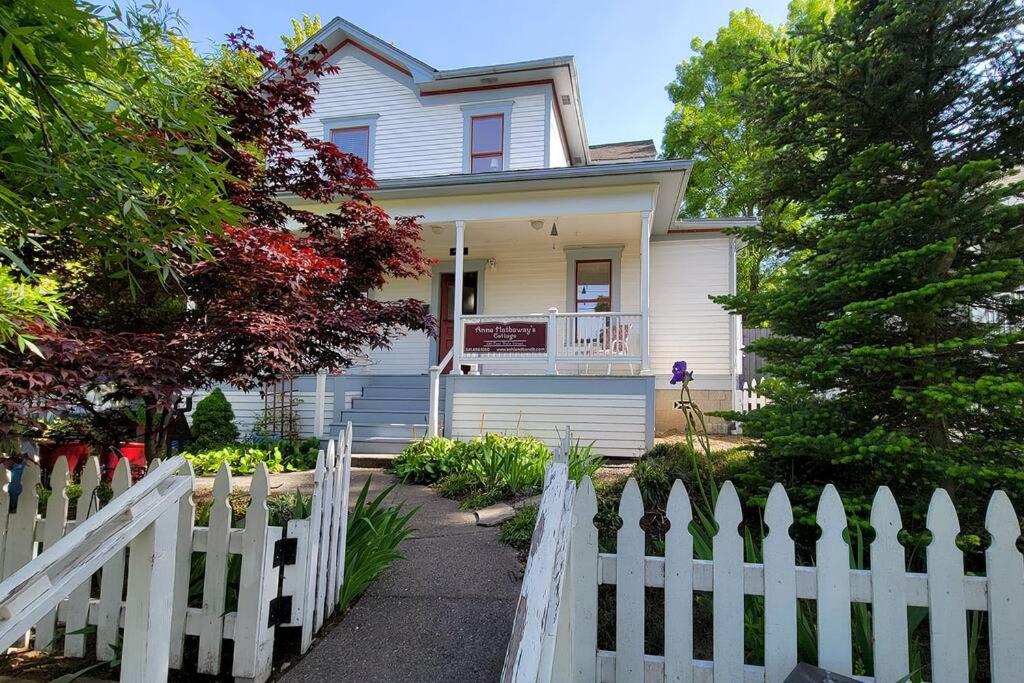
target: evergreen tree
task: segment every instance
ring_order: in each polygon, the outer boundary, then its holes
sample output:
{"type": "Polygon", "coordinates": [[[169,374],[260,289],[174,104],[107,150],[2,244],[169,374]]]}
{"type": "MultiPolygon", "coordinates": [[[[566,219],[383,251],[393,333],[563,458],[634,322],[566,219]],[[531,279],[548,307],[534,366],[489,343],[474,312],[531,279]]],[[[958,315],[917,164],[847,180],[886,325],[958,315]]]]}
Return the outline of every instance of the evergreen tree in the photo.
{"type": "Polygon", "coordinates": [[[889,484],[917,521],[923,520],[930,487],[945,486],[975,524],[982,518],[981,504],[994,487],[1008,488],[1024,511],[1024,302],[1018,294],[1024,285],[1024,204],[1019,202],[1024,184],[1007,181],[1008,172],[1021,165],[1024,142],[1024,66],[1021,37],[1024,6],[1012,0],[862,0],[840,5],[830,21],[810,18],[790,25],[789,38],[757,66],[744,107],[773,152],[760,167],[764,201],[793,201],[807,206],[810,220],[798,233],[765,226],[743,232],[747,241],[788,254],[786,273],[773,289],[721,299],[731,310],[769,323],[775,334],[751,346],[768,361],[773,380],[764,385],[774,403],[745,417],[745,430],[759,439],[755,459],[765,478],[801,483],[790,492],[810,515],[821,483],[837,482],[853,514],[864,510],[877,485],[889,484]]]}
{"type": "Polygon", "coordinates": [[[237,441],[239,434],[238,430],[234,423],[234,414],[230,403],[219,388],[215,388],[210,394],[198,403],[192,417],[191,431],[193,442],[192,447],[198,450],[217,448],[230,445],[237,441]]]}

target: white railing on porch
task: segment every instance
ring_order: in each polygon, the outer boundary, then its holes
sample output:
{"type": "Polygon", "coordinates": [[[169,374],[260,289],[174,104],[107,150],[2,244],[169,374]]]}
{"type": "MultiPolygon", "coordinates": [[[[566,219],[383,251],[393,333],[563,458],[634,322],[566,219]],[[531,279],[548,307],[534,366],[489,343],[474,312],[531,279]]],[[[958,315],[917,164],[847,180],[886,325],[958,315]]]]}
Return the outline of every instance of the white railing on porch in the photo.
{"type": "Polygon", "coordinates": [[[97,660],[115,659],[120,641],[122,680],[166,681],[168,670],[194,666],[199,673],[214,674],[229,668],[236,681],[265,681],[270,675],[276,625],[299,628],[299,650],[305,653],[323,622],[335,612],[344,577],[352,429],[350,424],[318,454],[308,518],[290,520],[285,528],[271,525],[267,505],[270,488],[266,467],[261,463],[253,475],[244,528],[234,528],[231,473],[223,466],[215,479],[208,525],[195,525],[192,467],[181,457],[155,463],[150,472],[133,486],[127,460],[121,459],[112,479],[113,500],[100,508],[96,495],[101,480],[98,459],[90,458],[83,469],[75,518],[69,521],[68,466],[62,457],[54,468],[44,517],[37,514],[39,467],[26,466],[15,510],[10,513],[9,472],[0,467],[0,569],[5,580],[0,585],[0,647],[28,644],[29,629],[34,630],[35,650],[61,650],[67,658],[86,655],[86,627],[94,626],[97,660]],[[237,608],[228,610],[227,598],[232,562],[238,562],[237,608]],[[198,636],[193,656],[185,652],[185,636],[198,636]],[[234,641],[232,659],[225,661],[224,639],[234,641]],[[55,637],[64,622],[63,644],[55,637]],[[128,596],[122,595],[127,567],[128,596]],[[93,575],[97,575],[98,593],[93,592],[93,575]],[[202,558],[202,564],[192,562],[194,554],[202,558]]]}
{"type": "Polygon", "coordinates": [[[642,317],[640,313],[605,312],[560,313],[553,307],[547,313],[462,315],[462,326],[480,323],[540,323],[546,325],[546,342],[542,350],[516,351],[466,352],[464,333],[461,338],[463,343],[458,355],[463,363],[484,363],[488,361],[537,363],[543,361],[548,374],[557,374],[557,364],[640,365],[642,358],[642,317]]]}
{"type": "Polygon", "coordinates": [[[645,513],[638,485],[631,478],[622,495],[616,553],[600,553],[593,519],[598,507],[592,482],[585,477],[578,488],[569,480],[566,465],[555,463],[548,474],[502,677],[505,682],[692,681],[782,683],[797,664],[798,600],[814,601],[818,665],[849,677],[853,672],[851,604],[870,604],[874,677],[859,676],[857,680],[893,683],[912,673],[907,607],[928,608],[932,681],[939,683],[967,681],[969,660],[968,612],[986,612],[991,680],[1000,683],[1020,680],[1024,665],[1024,560],[1016,544],[1021,532],[1015,511],[1004,492],[993,494],[985,522],[993,541],[985,553],[987,576],[965,575],[963,554],[955,543],[960,527],[954,505],[944,489],[933,492],[926,523],[933,539],[925,550],[927,573],[906,572],[906,551],[897,539],[902,527],[899,510],[888,488],[879,489],[870,515],[877,536],[870,544],[870,570],[850,569],[850,548],[843,536],[848,523],[839,494],[829,485],[822,494],[816,517],[822,532],[813,566],[796,565],[794,541],[788,533],[794,517],[785,489],[777,483],[769,496],[764,520],[770,530],[759,547],[763,563],[744,562],[744,540],[737,529],[743,518],[737,491],[727,482],[719,493],[713,516],[720,530],[713,539],[713,561],[694,559],[694,539],[688,528],[695,515],[682,481],[674,483],[667,507],[668,530],[663,557],[645,556],[645,536],[639,522],[645,513]],[[763,665],[745,664],[745,595],[764,597],[763,665]],[[664,656],[645,653],[645,594],[648,587],[663,589],[664,656]],[[711,593],[712,660],[696,660],[694,656],[694,592],[711,593]],[[615,652],[597,649],[598,586],[615,586],[615,652]]]}

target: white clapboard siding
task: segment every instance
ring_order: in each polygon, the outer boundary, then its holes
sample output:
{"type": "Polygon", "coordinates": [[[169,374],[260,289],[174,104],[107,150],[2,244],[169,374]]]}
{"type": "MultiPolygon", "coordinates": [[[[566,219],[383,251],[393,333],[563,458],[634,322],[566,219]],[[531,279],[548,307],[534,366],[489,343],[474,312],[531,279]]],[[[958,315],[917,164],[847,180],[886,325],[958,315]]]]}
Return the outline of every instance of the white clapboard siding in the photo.
{"type": "MultiPolygon", "coordinates": [[[[377,179],[399,177],[455,174],[463,172],[464,116],[461,106],[466,102],[442,96],[418,96],[418,88],[408,76],[350,45],[333,54],[330,61],[339,67],[338,73],[321,76],[313,113],[300,124],[301,128],[318,139],[324,135],[324,120],[350,116],[377,115],[373,170],[377,179]]],[[[493,91],[494,100],[513,100],[510,127],[509,167],[513,170],[544,167],[548,120],[545,86],[532,87],[493,91]]],[[[550,134],[558,136],[555,128],[550,134]]]]}
{"type": "MultiPolygon", "coordinates": [[[[280,596],[291,596],[292,610],[281,623],[302,627],[302,651],[308,648],[314,634],[314,612],[319,610],[321,620],[335,609],[344,574],[352,427],[348,425],[340,437],[331,440],[331,472],[321,451],[314,476],[310,518],[291,520],[287,535],[296,539],[296,563],[274,567],[274,548],[285,530],[269,524],[267,501],[270,490],[266,467],[259,465],[250,486],[250,500],[243,528],[232,528],[230,472],[223,466],[216,478],[208,527],[195,527],[192,496],[184,494],[152,521],[151,529],[139,533],[127,554],[122,547],[98,559],[102,571],[84,574],[67,587],[66,597],[34,622],[36,648],[58,642],[50,634],[62,620],[67,627],[63,645],[66,656],[83,656],[84,635],[71,633],[95,625],[98,659],[108,660],[122,649],[124,680],[164,680],[167,670],[189,667],[183,648],[185,636],[199,637],[195,669],[218,675],[229,669],[237,681],[266,681],[270,674],[275,627],[271,622],[271,601],[280,596]],[[204,554],[201,607],[189,607],[193,553],[204,554]],[[227,568],[233,558],[240,563],[237,611],[227,611],[227,568]],[[225,661],[222,644],[225,639],[234,641],[232,661],[225,661]],[[99,576],[99,598],[90,597],[92,581],[99,576]],[[320,550],[333,548],[321,561],[320,550]],[[333,499],[325,502],[329,486],[333,499]]],[[[75,521],[68,521],[67,499],[60,496],[68,480],[59,463],[50,483],[57,489],[48,500],[47,517],[37,516],[39,468],[31,464],[22,480],[26,488],[14,513],[0,517],[5,532],[0,538],[0,552],[6,571],[13,576],[31,560],[38,545],[58,546],[69,532],[101,512],[94,494],[99,482],[99,460],[91,457],[84,465],[75,521]]],[[[127,496],[133,500],[153,487],[151,476],[185,475],[179,480],[193,481],[192,466],[178,457],[174,474],[154,460],[145,479],[133,487],[128,460],[121,459],[111,479],[115,503],[127,496]]],[[[7,512],[10,492],[0,488],[0,507],[7,512]]],[[[34,594],[16,598],[14,604],[34,599],[34,594]]],[[[0,605],[0,628],[4,627],[4,605],[0,605]]],[[[144,501],[160,502],[155,496],[144,501]]]]}
{"type": "MultiPolygon", "coordinates": [[[[234,422],[242,434],[250,432],[263,417],[265,406],[264,398],[259,391],[247,392],[229,389],[221,391],[231,405],[235,416],[234,422]]],[[[293,395],[295,400],[294,411],[297,418],[300,438],[319,437],[324,435],[314,433],[315,416],[317,395],[315,391],[294,391],[293,395]]],[[[323,425],[329,425],[333,414],[333,392],[327,392],[325,396],[323,425]]],[[[202,399],[209,395],[209,392],[197,392],[193,395],[192,410],[185,414],[190,421],[195,408],[202,399]]]]}
{"type": "Polygon", "coordinates": [[[522,434],[535,436],[552,448],[557,446],[565,424],[573,424],[573,438],[583,444],[594,443],[594,450],[604,456],[635,457],[646,449],[646,397],[642,395],[600,395],[596,396],[549,393],[524,394],[459,392],[453,395],[452,425],[448,432],[456,439],[472,439],[487,433],[522,434]]]}
{"type": "MultiPolygon", "coordinates": [[[[856,676],[865,683],[905,680],[910,672],[907,607],[928,607],[931,633],[931,680],[967,681],[969,657],[967,634],[968,611],[988,612],[989,679],[1000,683],[1019,680],[1024,667],[1024,558],[1017,546],[1021,525],[1008,497],[1000,491],[992,495],[985,523],[993,541],[986,551],[987,576],[965,576],[962,553],[954,543],[960,528],[952,501],[943,489],[934,493],[926,522],[933,539],[926,552],[927,573],[906,572],[906,552],[896,539],[902,527],[897,504],[888,488],[878,490],[870,515],[876,536],[870,547],[870,570],[850,569],[849,547],[843,537],[847,521],[839,493],[831,485],[822,492],[816,520],[823,530],[813,562],[796,566],[794,545],[789,533],[794,515],[784,488],[776,483],[768,498],[764,519],[768,531],[762,542],[763,563],[744,562],[744,543],[738,530],[742,512],[735,489],[728,481],[719,492],[713,515],[719,529],[713,540],[713,560],[694,560],[690,500],[681,481],[674,482],[666,511],[670,526],[665,538],[665,555],[641,557],[645,541],[638,525],[643,509],[637,484],[631,478],[623,491],[618,514],[622,519],[615,553],[599,553],[592,519],[597,510],[592,484],[586,476],[580,483],[571,524],[567,592],[551,604],[569,606],[571,628],[540,634],[528,631],[522,609],[517,615],[505,662],[503,680],[578,683],[659,681],[773,683],[784,681],[797,662],[798,600],[816,601],[819,655],[825,667],[851,669],[851,604],[871,604],[875,676],[856,676]],[[663,657],[643,652],[644,586],[664,589],[665,644],[663,657]],[[745,664],[744,596],[764,596],[764,666],[745,664]],[[712,661],[693,660],[693,592],[712,593],[712,661]],[[615,585],[616,652],[596,649],[597,586],[615,585]],[[556,677],[545,672],[544,652],[565,652],[556,677]]],[[[535,549],[550,546],[559,532],[555,519],[546,516],[558,494],[545,487],[519,606],[536,603],[557,577],[543,575],[546,566],[535,549]]],[[[561,624],[562,614],[546,614],[547,621],[561,624]]]]}
{"type": "Polygon", "coordinates": [[[708,296],[730,293],[729,238],[721,235],[705,237],[652,242],[650,260],[651,275],[650,300],[650,351],[652,368],[659,378],[659,388],[669,388],[667,383],[672,363],[684,358],[699,375],[726,375],[730,373],[731,316],[719,305],[709,300],[708,296]]]}

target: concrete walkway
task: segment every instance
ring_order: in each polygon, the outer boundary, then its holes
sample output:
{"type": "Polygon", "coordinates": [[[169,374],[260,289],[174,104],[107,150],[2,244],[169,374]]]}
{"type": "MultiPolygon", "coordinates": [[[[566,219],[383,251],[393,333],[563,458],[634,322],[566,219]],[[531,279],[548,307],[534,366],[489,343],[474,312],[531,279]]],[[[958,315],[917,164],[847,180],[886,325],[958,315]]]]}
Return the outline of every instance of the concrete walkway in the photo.
{"type": "MultiPolygon", "coordinates": [[[[412,523],[418,531],[399,548],[406,559],[396,562],[338,623],[322,632],[310,652],[278,678],[289,683],[330,681],[357,682],[492,682],[499,679],[519,592],[521,567],[514,551],[499,542],[497,530],[475,526],[472,513],[459,511],[457,504],[439,496],[426,487],[399,485],[392,498],[420,508],[412,523]]],[[[353,470],[351,499],[355,500],[369,470],[353,470]]],[[[373,488],[379,490],[395,479],[381,471],[372,471],[373,488]]]]}

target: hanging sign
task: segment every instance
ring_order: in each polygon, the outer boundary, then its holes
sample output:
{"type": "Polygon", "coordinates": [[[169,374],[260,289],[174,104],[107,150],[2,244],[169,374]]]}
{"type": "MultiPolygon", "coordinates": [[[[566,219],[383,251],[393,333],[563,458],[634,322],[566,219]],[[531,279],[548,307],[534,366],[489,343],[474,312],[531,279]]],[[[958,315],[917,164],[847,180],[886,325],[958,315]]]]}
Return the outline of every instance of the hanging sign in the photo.
{"type": "Polygon", "coordinates": [[[546,353],[547,329],[547,322],[488,322],[486,323],[469,323],[465,324],[464,344],[465,352],[475,354],[533,353],[542,354],[546,353]]]}

